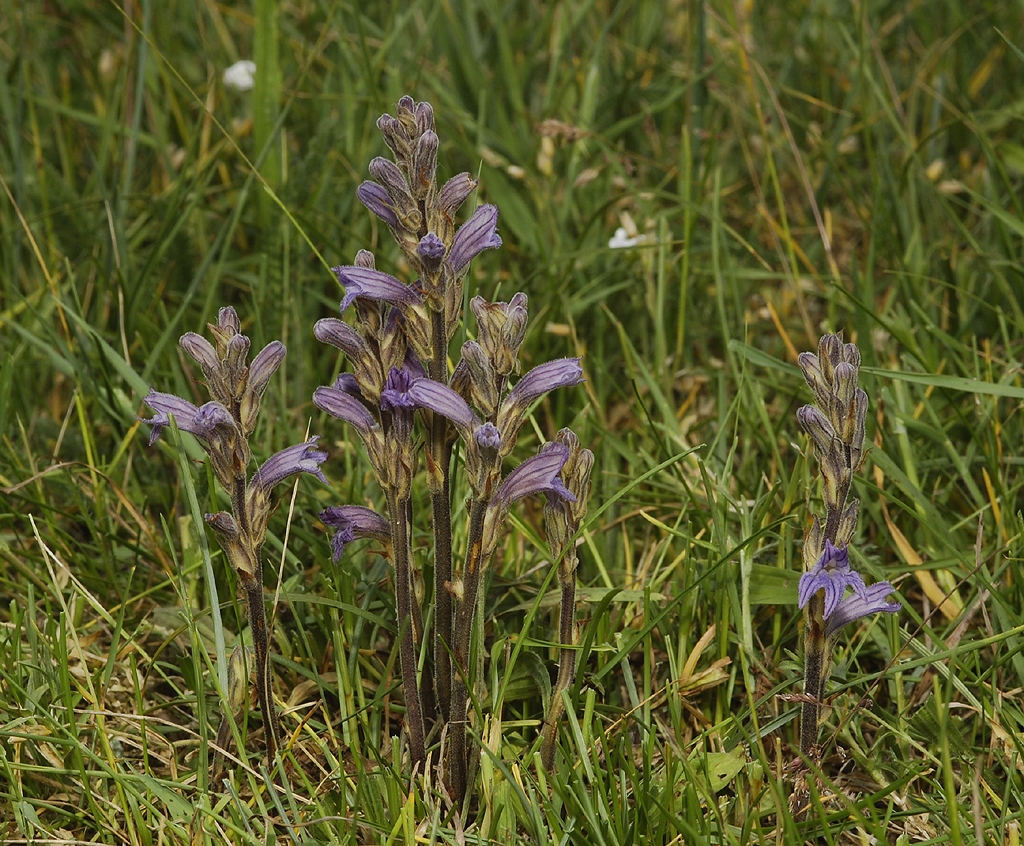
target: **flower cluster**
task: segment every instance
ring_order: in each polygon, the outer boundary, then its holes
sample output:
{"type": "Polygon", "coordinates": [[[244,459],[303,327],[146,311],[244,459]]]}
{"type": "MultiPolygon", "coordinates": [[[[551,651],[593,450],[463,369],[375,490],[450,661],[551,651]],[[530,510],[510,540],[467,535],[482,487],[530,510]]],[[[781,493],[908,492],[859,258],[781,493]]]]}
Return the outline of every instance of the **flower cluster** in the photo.
{"type": "Polygon", "coordinates": [[[821,471],[825,521],[815,515],[803,545],[804,573],[799,581],[799,607],[805,610],[807,625],[805,640],[805,693],[801,729],[801,752],[810,756],[818,738],[818,725],[837,632],[848,623],[877,612],[897,612],[901,604],[886,600],[894,588],[886,581],[867,587],[859,573],[850,566],[848,546],[855,532],[860,500],[848,500],[853,478],[863,459],[868,397],[857,385],[861,358],[856,344],[843,343],[840,335],[831,334],[821,337],[817,354],[806,352],[799,355],[799,365],[815,398],[815,405],[802,406],[797,412],[798,423],[813,442],[815,455],[821,471]],[[847,587],[854,591],[844,598],[847,587]]]}
{"type": "MultiPolygon", "coordinates": [[[[580,360],[571,357],[541,364],[520,377],[520,353],[528,322],[527,297],[520,292],[504,303],[474,297],[469,304],[476,320],[476,338],[463,344],[455,368],[449,368],[449,345],[461,323],[464,285],[472,260],[485,250],[500,247],[496,206],[482,205],[457,229],[454,215],[477,185],[465,172],[436,186],[438,140],[431,105],[404,97],[395,115],[383,115],[377,124],[395,160],[375,158],[369,168],[372,179],[359,186],[356,196],[386,225],[403,254],[415,280],[411,285],[376,269],[373,254],[360,250],[352,265],[333,268],[344,291],[341,314],[355,313],[351,322],[328,317],[315,324],[314,336],[344,352],[351,370],[313,394],[316,406],[351,425],[361,440],[374,475],[385,495],[387,516],[360,505],[330,508],[320,516],[335,531],[331,544],[336,559],[348,543],[363,536],[382,540],[394,566],[400,661],[412,764],[425,764],[427,727],[447,725],[448,779],[455,797],[465,796],[471,759],[467,737],[469,693],[477,676],[471,650],[486,574],[511,506],[523,497],[544,492],[562,517],[554,518],[565,581],[575,578],[575,554],[567,549],[584,513],[592,457],[567,430],[507,474],[504,467],[532,404],[552,390],[582,382],[580,360]],[[424,620],[432,619],[415,595],[422,566],[415,560],[412,542],[413,484],[422,466],[431,497],[433,552],[433,631],[424,631],[424,620]],[[459,442],[469,496],[467,544],[461,567],[455,569],[452,533],[452,455],[459,442]],[[419,679],[420,650],[429,643],[432,655],[419,679]]],[[[569,619],[566,650],[571,652],[573,608],[563,608],[563,617],[569,619]]],[[[560,679],[560,690],[571,682],[571,662],[562,657],[568,683],[560,679]]]]}
{"type": "MultiPolygon", "coordinates": [[[[174,395],[151,390],[144,400],[156,414],[144,422],[152,424],[151,445],[173,417],[178,428],[195,436],[209,456],[215,477],[230,498],[231,510],[206,515],[207,523],[213,528],[246,594],[256,667],[256,688],[267,733],[268,756],[272,763],[282,735],[272,700],[269,661],[269,644],[263,594],[261,547],[265,539],[272,507],[271,490],[280,482],[298,473],[308,473],[327,483],[319,468],[328,455],[317,448],[317,438],[281,450],[250,474],[252,459],[249,443],[267,384],[285,357],[285,346],[278,341],[270,342],[251,362],[247,362],[251,339],[241,333],[240,320],[232,307],[221,308],[217,324],[208,324],[215,344],[192,332],[181,337],[180,346],[201,366],[212,400],[199,407],[174,395]]],[[[228,710],[236,712],[244,700],[238,692],[229,692],[228,710]]],[[[246,676],[234,667],[246,654],[239,651],[232,659],[233,678],[246,676]]],[[[225,721],[218,735],[220,748],[228,736],[225,721]]]]}

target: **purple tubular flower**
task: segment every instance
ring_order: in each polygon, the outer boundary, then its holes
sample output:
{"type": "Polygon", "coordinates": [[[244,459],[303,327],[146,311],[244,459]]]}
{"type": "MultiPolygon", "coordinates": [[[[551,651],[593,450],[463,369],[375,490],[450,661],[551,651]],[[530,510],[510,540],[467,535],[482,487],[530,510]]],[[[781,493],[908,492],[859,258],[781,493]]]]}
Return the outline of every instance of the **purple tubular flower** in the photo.
{"type": "Polygon", "coordinates": [[[825,590],[824,618],[829,618],[838,606],[847,587],[852,587],[859,595],[863,595],[865,587],[862,577],[849,564],[848,551],[846,547],[837,548],[826,538],[824,551],[812,570],[802,575],[799,584],[798,604],[802,609],[819,590],[825,590]]]}
{"type": "Polygon", "coordinates": [[[843,627],[852,622],[863,617],[879,612],[896,613],[901,609],[901,604],[897,602],[889,602],[886,598],[895,591],[888,581],[883,581],[866,588],[860,593],[853,594],[842,601],[831,616],[827,617],[825,631],[825,636],[829,637],[843,627]]]}
{"type": "Polygon", "coordinates": [[[179,338],[179,346],[189,354],[201,367],[205,375],[209,378],[209,373],[219,368],[220,360],[215,349],[212,344],[199,334],[192,332],[187,332],[179,338]]]}
{"type": "Polygon", "coordinates": [[[397,412],[403,409],[414,409],[418,403],[409,395],[409,390],[412,384],[413,380],[409,373],[396,367],[392,367],[387,379],[385,387],[381,394],[381,408],[397,412]]]}
{"type": "Polygon", "coordinates": [[[248,388],[258,397],[262,397],[269,381],[285,357],[286,349],[285,344],[275,340],[270,343],[254,358],[249,367],[248,376],[248,388]]]}
{"type": "Polygon", "coordinates": [[[847,547],[837,548],[826,538],[824,551],[812,570],[803,574],[800,580],[798,591],[798,604],[802,609],[819,590],[825,590],[823,615],[826,621],[826,636],[831,635],[847,624],[864,616],[878,612],[894,613],[901,608],[900,604],[886,601],[886,597],[895,591],[888,582],[880,582],[867,588],[860,574],[850,566],[847,547]],[[843,600],[843,595],[848,586],[855,592],[843,600]]]}
{"type": "Polygon", "coordinates": [[[369,166],[369,170],[374,180],[386,189],[389,196],[395,200],[404,197],[409,199],[409,187],[406,179],[400,168],[393,162],[382,157],[377,157],[372,160],[369,166]]]}
{"type": "Polygon", "coordinates": [[[439,210],[452,215],[477,187],[477,181],[467,173],[461,173],[446,181],[439,193],[437,203],[439,210]]]}
{"type": "Polygon", "coordinates": [[[149,443],[151,445],[157,440],[164,426],[169,425],[172,414],[180,430],[191,433],[205,442],[209,442],[218,427],[224,427],[230,430],[234,429],[234,421],[229,411],[218,402],[209,402],[198,408],[191,403],[175,395],[151,390],[144,400],[157,414],[151,419],[138,418],[143,422],[153,425],[153,429],[149,443]]]}
{"type": "Polygon", "coordinates": [[[501,439],[499,430],[491,422],[486,422],[474,432],[474,438],[476,442],[482,449],[493,450],[498,450],[501,444],[501,439]]]}
{"type": "Polygon", "coordinates": [[[313,331],[314,335],[320,342],[329,344],[344,352],[350,358],[357,358],[367,354],[368,350],[366,342],[352,326],[337,318],[324,318],[316,322],[313,331]]]}
{"type": "Polygon", "coordinates": [[[545,394],[560,387],[569,387],[579,384],[584,380],[579,358],[561,358],[539,365],[525,374],[515,386],[506,400],[512,406],[528,406],[545,394]]]}
{"type": "Polygon", "coordinates": [[[525,461],[507,476],[494,496],[494,500],[503,508],[507,508],[517,500],[536,493],[552,493],[574,503],[575,497],[565,486],[559,474],[569,455],[569,449],[560,443],[553,446],[547,445],[541,453],[525,461]]]}
{"type": "Polygon", "coordinates": [[[331,269],[337,274],[339,281],[346,289],[345,296],[341,304],[342,313],[356,297],[363,297],[396,305],[411,305],[418,306],[422,304],[422,298],[414,289],[404,284],[397,279],[381,271],[355,266],[342,266],[331,269]]]}
{"type": "Polygon", "coordinates": [[[331,546],[334,562],[338,561],[346,545],[360,538],[371,538],[384,542],[390,540],[390,526],[387,520],[377,512],[367,507],[351,505],[349,506],[330,507],[319,513],[320,519],[328,526],[336,530],[331,540],[331,546]]]}
{"type": "Polygon", "coordinates": [[[473,258],[485,249],[501,247],[502,242],[497,233],[498,208],[493,205],[487,204],[479,207],[472,216],[457,232],[449,256],[449,261],[453,271],[457,274],[462,272],[473,258]]]}
{"type": "Polygon", "coordinates": [[[327,458],[327,452],[316,449],[318,436],[312,436],[309,441],[286,448],[276,453],[267,460],[253,476],[250,482],[250,488],[258,488],[267,492],[286,478],[301,472],[310,473],[324,483],[329,484],[319,467],[327,458]]]}
{"type": "Polygon", "coordinates": [[[371,413],[360,401],[350,394],[336,387],[318,387],[314,393],[314,403],[322,410],[353,425],[361,434],[367,435],[377,426],[377,422],[371,413]]]}
{"type": "Polygon", "coordinates": [[[446,248],[444,242],[434,232],[428,232],[419,242],[416,249],[417,254],[427,263],[432,265],[440,262],[444,257],[446,248]]]}
{"type": "Polygon", "coordinates": [[[394,209],[393,202],[387,190],[382,186],[376,183],[368,181],[362,183],[356,190],[357,197],[372,213],[376,215],[390,227],[397,227],[398,219],[394,209]]]}
{"type": "Polygon", "coordinates": [[[449,387],[430,379],[420,379],[414,381],[408,391],[409,395],[418,406],[442,415],[453,422],[457,428],[468,436],[480,425],[480,421],[463,398],[449,387]]]}

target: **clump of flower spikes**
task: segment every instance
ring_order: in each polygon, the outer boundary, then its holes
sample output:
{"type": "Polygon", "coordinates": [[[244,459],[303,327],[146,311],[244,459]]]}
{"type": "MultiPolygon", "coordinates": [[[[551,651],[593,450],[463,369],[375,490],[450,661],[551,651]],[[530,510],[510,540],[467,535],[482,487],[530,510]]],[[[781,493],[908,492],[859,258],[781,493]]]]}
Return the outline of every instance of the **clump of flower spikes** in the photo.
{"type": "MultiPolygon", "coordinates": [[[[221,308],[217,324],[208,324],[215,344],[192,332],[183,335],[178,343],[200,366],[213,399],[199,407],[175,395],[151,390],[144,400],[156,414],[144,422],[152,424],[151,446],[173,417],[179,430],[193,434],[208,455],[216,480],[229,496],[232,509],[206,515],[246,596],[255,662],[255,685],[267,736],[268,760],[272,764],[281,743],[281,731],[272,697],[268,637],[263,591],[261,548],[266,537],[272,506],[271,491],[278,483],[298,473],[308,473],[327,483],[319,468],[328,455],[317,448],[317,437],[277,452],[251,474],[252,455],[249,440],[254,430],[263,394],[287,351],[280,341],[272,341],[249,363],[250,338],[241,333],[240,321],[233,307],[221,308]]],[[[231,682],[225,711],[237,712],[246,700],[241,694],[248,674],[238,669],[247,653],[237,649],[231,660],[231,682]]],[[[223,761],[223,747],[228,735],[226,714],[219,733],[215,770],[219,770],[223,761]]]]}
{"type": "MultiPolygon", "coordinates": [[[[327,509],[321,518],[336,530],[331,543],[337,560],[347,542],[364,536],[382,540],[394,566],[400,661],[412,763],[421,766],[426,760],[427,725],[447,725],[448,775],[455,798],[465,796],[471,758],[467,738],[469,691],[477,670],[470,652],[486,574],[512,504],[525,496],[544,492],[552,501],[575,503],[578,507],[564,518],[579,529],[593,456],[566,432],[508,473],[503,470],[531,405],[551,390],[581,383],[582,370],[576,357],[543,363],[517,379],[528,320],[527,297],[519,292],[507,302],[489,302],[478,296],[469,301],[476,323],[476,338],[463,344],[457,366],[448,369],[449,344],[461,322],[464,284],[472,260],[485,250],[499,247],[496,206],[480,205],[463,225],[455,227],[455,213],[477,185],[465,172],[436,186],[438,140],[431,105],[403,97],[394,116],[382,115],[377,124],[395,159],[375,158],[369,168],[373,180],[358,186],[357,197],[389,228],[416,280],[411,285],[376,269],[373,254],[360,250],[353,265],[333,268],[345,292],[340,311],[354,307],[354,322],[328,317],[315,324],[315,336],[344,352],[352,370],[313,394],[316,405],[350,424],[362,440],[372,471],[385,496],[387,517],[361,505],[327,509]],[[430,496],[433,539],[433,631],[424,631],[425,614],[414,591],[421,568],[413,558],[412,484],[420,467],[419,442],[430,496]],[[454,568],[452,541],[452,455],[457,442],[461,443],[464,473],[469,491],[467,545],[461,568],[454,568]],[[434,648],[421,682],[417,680],[418,653],[425,641],[434,648]],[[568,488],[563,469],[570,465],[577,468],[568,488]],[[417,415],[424,434],[420,440],[414,435],[417,415]]],[[[561,567],[574,579],[576,557],[565,554],[561,567]]],[[[564,545],[576,529],[562,529],[558,543],[564,545]]]]}
{"type": "Polygon", "coordinates": [[[867,587],[861,575],[850,565],[848,548],[855,532],[860,500],[848,500],[853,477],[863,460],[868,399],[866,392],[857,385],[861,359],[857,345],[843,342],[839,334],[827,334],[820,339],[817,355],[809,352],[800,353],[798,363],[815,398],[815,405],[805,405],[796,412],[800,427],[811,438],[821,473],[825,515],[824,523],[816,514],[803,542],[804,573],[799,582],[798,601],[806,616],[805,652],[805,695],[801,726],[801,751],[809,757],[817,743],[819,721],[827,682],[831,672],[831,660],[838,633],[844,626],[860,618],[879,612],[895,613],[902,606],[886,598],[895,591],[887,581],[867,587]],[[844,598],[847,587],[853,592],[844,598]]]}

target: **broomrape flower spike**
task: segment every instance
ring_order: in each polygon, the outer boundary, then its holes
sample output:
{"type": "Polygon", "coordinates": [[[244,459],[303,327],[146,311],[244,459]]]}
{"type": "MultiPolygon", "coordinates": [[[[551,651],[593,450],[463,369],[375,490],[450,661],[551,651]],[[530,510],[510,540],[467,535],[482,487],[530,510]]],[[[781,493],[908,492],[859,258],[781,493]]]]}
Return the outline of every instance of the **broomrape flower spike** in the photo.
{"type": "Polygon", "coordinates": [[[853,476],[863,460],[868,397],[857,385],[861,357],[857,346],[851,343],[844,344],[838,333],[822,336],[817,355],[805,351],[797,359],[816,403],[797,410],[797,422],[812,441],[821,475],[825,517],[814,516],[803,545],[804,573],[799,582],[798,604],[805,612],[805,695],[801,723],[801,753],[810,758],[817,744],[819,722],[834,649],[839,631],[849,623],[878,612],[896,613],[901,605],[886,598],[895,591],[887,581],[867,587],[861,575],[850,566],[848,546],[854,535],[860,501],[848,499],[853,476]],[[843,597],[849,587],[853,593],[843,597]]]}
{"type": "MultiPolygon", "coordinates": [[[[366,453],[386,501],[386,516],[363,506],[344,506],[323,511],[321,518],[333,531],[331,545],[336,561],[352,541],[368,537],[377,540],[393,563],[399,658],[412,766],[425,766],[427,729],[447,739],[444,775],[456,800],[465,798],[476,758],[470,746],[470,693],[482,680],[481,608],[488,570],[515,501],[539,493],[553,502],[568,502],[581,519],[589,486],[562,468],[588,466],[574,436],[566,433],[514,469],[505,467],[531,406],[550,391],[579,384],[583,377],[579,359],[567,358],[538,365],[521,378],[520,352],[528,323],[527,295],[517,292],[507,303],[471,298],[477,336],[465,342],[454,368],[449,366],[450,346],[463,320],[464,287],[474,261],[486,251],[501,248],[496,205],[481,204],[457,227],[456,213],[478,184],[465,172],[437,187],[437,137],[432,106],[403,96],[394,115],[384,115],[376,122],[394,159],[375,158],[369,165],[370,179],[356,190],[362,203],[385,224],[403,254],[411,276],[408,283],[376,269],[373,255],[361,250],[352,264],[332,268],[345,291],[340,306],[347,319],[325,318],[315,326],[315,337],[343,351],[351,371],[313,394],[316,406],[350,424],[366,446],[366,453]],[[425,566],[433,569],[433,596],[418,597],[422,568],[413,543],[418,468],[424,468],[430,495],[433,548],[425,566]],[[461,567],[455,565],[451,504],[468,492],[468,500],[461,567]],[[452,473],[455,443],[464,457],[461,481],[452,473]]],[[[562,617],[572,629],[572,607],[562,617]]],[[[560,678],[571,668],[564,656],[560,678]]]]}
{"type": "MultiPolygon", "coordinates": [[[[273,703],[269,659],[269,643],[263,593],[261,549],[272,510],[271,489],[294,474],[307,473],[327,483],[319,468],[328,455],[317,447],[318,437],[277,452],[251,475],[249,436],[253,433],[262,396],[287,351],[279,341],[270,342],[249,364],[246,360],[251,345],[233,308],[221,308],[217,324],[208,324],[215,345],[196,333],[185,333],[178,343],[200,366],[213,400],[198,408],[185,399],[151,390],[144,400],[156,414],[144,422],[152,424],[151,446],[173,415],[179,428],[194,435],[210,457],[215,476],[230,497],[231,510],[206,515],[206,521],[216,535],[246,595],[255,666],[255,685],[266,730],[268,758],[271,765],[281,744],[281,730],[273,703]]],[[[246,675],[238,668],[244,665],[245,652],[234,652],[230,664],[228,700],[218,735],[213,769],[215,779],[222,778],[231,715],[239,712],[246,675]]]]}

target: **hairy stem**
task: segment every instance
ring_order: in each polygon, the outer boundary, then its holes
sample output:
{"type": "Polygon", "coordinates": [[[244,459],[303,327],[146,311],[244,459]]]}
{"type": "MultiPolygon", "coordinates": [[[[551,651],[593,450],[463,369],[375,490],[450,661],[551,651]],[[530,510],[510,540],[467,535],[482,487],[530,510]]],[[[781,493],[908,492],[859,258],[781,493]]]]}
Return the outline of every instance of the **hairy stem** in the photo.
{"type": "Polygon", "coordinates": [[[470,508],[469,531],[466,559],[461,576],[461,590],[457,596],[455,614],[454,651],[454,664],[451,697],[451,715],[449,723],[450,763],[449,767],[452,777],[453,796],[460,802],[466,795],[468,754],[467,729],[469,690],[469,660],[474,618],[479,600],[482,570],[486,564],[482,559],[482,548],[483,520],[487,505],[484,499],[474,499],[470,508]]]}
{"type": "Polygon", "coordinates": [[[801,720],[800,748],[803,755],[810,757],[818,741],[818,729],[830,665],[829,647],[824,632],[824,598],[820,595],[813,596],[807,606],[807,630],[805,638],[805,669],[804,692],[805,700],[802,705],[801,720]]]}
{"type": "Polygon", "coordinates": [[[246,595],[250,627],[255,655],[255,682],[257,695],[267,734],[268,764],[273,766],[277,751],[280,746],[281,730],[272,699],[272,688],[269,655],[269,640],[266,620],[262,581],[262,567],[253,578],[248,578],[240,573],[241,582],[246,595]]]}
{"type": "Polygon", "coordinates": [[[417,680],[417,666],[414,629],[415,625],[411,562],[411,527],[408,517],[407,501],[398,501],[394,495],[389,493],[389,509],[391,516],[396,592],[396,603],[399,643],[400,670],[406,705],[406,721],[410,737],[410,752],[414,768],[425,761],[425,734],[420,695],[417,680]]]}
{"type": "MultiPolygon", "coordinates": [[[[569,568],[565,559],[560,566],[561,595],[560,614],[560,640],[561,644],[558,676],[553,690],[548,714],[543,726],[541,754],[544,767],[549,770],[553,767],[555,754],[555,741],[558,722],[564,710],[563,692],[569,690],[575,679],[576,670],[575,631],[575,595],[576,591],[575,572],[575,558],[569,568]]],[[[566,552],[567,560],[570,554],[566,552]]]]}
{"type": "MultiPolygon", "coordinates": [[[[429,453],[437,464],[442,480],[440,488],[431,492],[434,544],[434,574],[435,630],[433,641],[435,686],[437,703],[442,723],[450,718],[452,678],[450,651],[453,646],[453,607],[449,587],[452,577],[451,474],[452,447],[448,441],[448,423],[442,415],[434,414],[431,421],[429,440],[429,453]]],[[[429,364],[431,378],[443,384],[448,384],[446,316],[443,309],[431,312],[431,321],[433,358],[429,364]]],[[[446,294],[442,288],[440,294],[442,305],[446,294]]]]}

